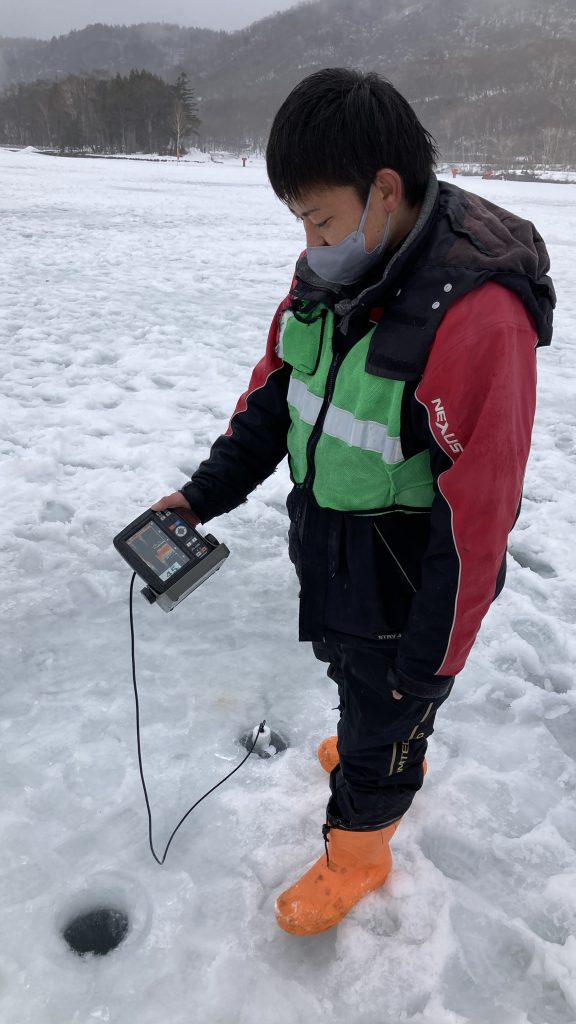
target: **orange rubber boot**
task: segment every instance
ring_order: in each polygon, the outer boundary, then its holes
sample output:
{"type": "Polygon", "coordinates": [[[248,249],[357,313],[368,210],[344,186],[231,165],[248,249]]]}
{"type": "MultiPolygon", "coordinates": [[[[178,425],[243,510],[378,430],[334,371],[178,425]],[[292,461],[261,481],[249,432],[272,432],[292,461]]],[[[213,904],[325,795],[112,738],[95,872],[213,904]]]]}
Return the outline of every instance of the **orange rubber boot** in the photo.
{"type": "Polygon", "coordinates": [[[322,741],[318,747],[317,752],[318,759],[323,769],[329,774],[339,763],[339,757],[337,747],[337,736],[330,736],[322,741]]]}
{"type": "Polygon", "coordinates": [[[291,934],[305,936],[320,933],[337,925],[360,899],[384,884],[392,868],[392,856],[388,844],[400,822],[396,822],[386,827],[370,831],[351,831],[328,826],[323,827],[328,850],[294,885],[279,896],[276,902],[276,918],[280,927],[291,934]]]}
{"type": "MultiPolygon", "coordinates": [[[[328,774],[339,764],[339,757],[337,747],[337,736],[330,736],[323,740],[317,748],[317,757],[322,767],[328,774]]],[[[427,764],[425,758],[423,761],[423,774],[426,775],[427,769],[427,764]]]]}

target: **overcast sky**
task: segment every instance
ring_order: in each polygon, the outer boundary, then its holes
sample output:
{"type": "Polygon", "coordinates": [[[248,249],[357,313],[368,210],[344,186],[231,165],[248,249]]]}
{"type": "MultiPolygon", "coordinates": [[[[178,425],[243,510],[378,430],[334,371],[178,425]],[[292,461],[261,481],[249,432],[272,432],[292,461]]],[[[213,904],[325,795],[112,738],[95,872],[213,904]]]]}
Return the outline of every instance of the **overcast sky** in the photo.
{"type": "Polygon", "coordinates": [[[295,5],[298,0],[202,0],[47,0],[0,0],[0,35],[45,38],[66,33],[73,29],[80,29],[91,23],[133,24],[141,22],[158,21],[177,23],[182,25],[231,30],[244,27],[259,18],[295,5]]]}

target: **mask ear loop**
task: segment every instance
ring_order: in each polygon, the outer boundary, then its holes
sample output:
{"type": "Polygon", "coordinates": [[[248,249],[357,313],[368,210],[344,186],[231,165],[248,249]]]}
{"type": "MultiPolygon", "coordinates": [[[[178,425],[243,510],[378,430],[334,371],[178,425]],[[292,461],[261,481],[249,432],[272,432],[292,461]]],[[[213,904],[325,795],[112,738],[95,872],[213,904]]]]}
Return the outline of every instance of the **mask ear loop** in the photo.
{"type": "Polygon", "coordinates": [[[360,223],[357,229],[357,235],[359,236],[363,234],[365,223],[368,215],[371,197],[373,188],[373,184],[371,184],[368,196],[364,210],[361,219],[360,223]]]}
{"type": "Polygon", "coordinates": [[[368,197],[357,232],[357,236],[362,238],[364,251],[367,256],[377,252],[379,253],[383,251],[388,240],[390,232],[392,212],[388,212],[384,235],[381,241],[368,253],[366,249],[366,240],[363,231],[368,214],[372,191],[374,186],[371,184],[368,197]]]}
{"type": "Polygon", "coordinates": [[[388,240],[390,233],[392,213],[393,212],[389,211],[387,216],[387,220],[384,235],[381,244],[382,250],[384,249],[388,240]]]}

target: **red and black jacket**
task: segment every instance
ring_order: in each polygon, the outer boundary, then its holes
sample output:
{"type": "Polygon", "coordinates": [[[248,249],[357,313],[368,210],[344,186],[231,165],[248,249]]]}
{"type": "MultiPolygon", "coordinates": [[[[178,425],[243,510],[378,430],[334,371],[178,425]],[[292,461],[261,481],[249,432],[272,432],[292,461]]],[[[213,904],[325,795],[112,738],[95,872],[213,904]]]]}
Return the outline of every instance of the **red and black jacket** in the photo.
{"type": "Polygon", "coordinates": [[[286,397],[291,368],[275,354],[281,311],[309,301],[321,301],[334,307],[338,325],[334,342],[347,348],[366,333],[371,319],[379,318],[366,361],[367,372],[406,381],[400,438],[405,458],[428,448],[436,493],[431,509],[408,514],[406,509],[374,510],[374,517],[320,508],[308,487],[294,487],[287,501],[291,522],[289,549],[300,578],[300,638],[385,646],[394,651],[402,690],[420,698],[442,697],[464,665],[485,614],[504,584],[507,536],[518,516],[535,408],[536,370],[535,347],[550,344],[554,295],[545,245],[531,224],[471,194],[433,178],[416,227],[386,265],[383,275],[353,298],[315,277],[301,257],[290,294],[280,305],[270,328],[267,348],[236,408],[228,429],[182,491],[202,522],[235,508],[286,457],[289,416],[286,397]]]}

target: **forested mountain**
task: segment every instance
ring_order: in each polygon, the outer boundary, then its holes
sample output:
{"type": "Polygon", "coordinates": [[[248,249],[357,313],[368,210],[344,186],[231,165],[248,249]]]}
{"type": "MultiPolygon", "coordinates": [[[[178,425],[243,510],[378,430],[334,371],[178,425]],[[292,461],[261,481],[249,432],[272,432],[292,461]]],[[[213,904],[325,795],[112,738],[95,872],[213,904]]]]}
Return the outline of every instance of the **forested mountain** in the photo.
{"type": "Polygon", "coordinates": [[[478,159],[493,163],[521,155],[528,161],[576,163],[576,5],[573,0],[420,0],[314,0],[262,20],[241,31],[227,33],[165,25],[95,26],[44,42],[31,40],[0,40],[0,83],[55,77],[71,72],[97,71],[100,75],[125,74],[133,67],[145,68],[173,81],[183,69],[197,94],[204,141],[219,146],[263,146],[274,111],[292,86],[309,72],[332,64],[379,70],[410,99],[425,124],[436,136],[446,159],[478,159]]]}
{"type": "Polygon", "coordinates": [[[109,74],[128,74],[131,69],[140,68],[165,76],[184,63],[209,67],[219,46],[228,38],[227,33],[168,24],[144,24],[131,26],[95,24],[81,30],[48,40],[0,38],[0,88],[15,82],[27,82],[37,79],[52,79],[63,74],[99,71],[109,74]]]}

